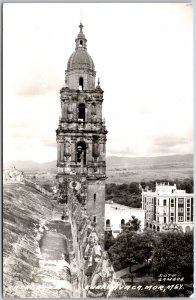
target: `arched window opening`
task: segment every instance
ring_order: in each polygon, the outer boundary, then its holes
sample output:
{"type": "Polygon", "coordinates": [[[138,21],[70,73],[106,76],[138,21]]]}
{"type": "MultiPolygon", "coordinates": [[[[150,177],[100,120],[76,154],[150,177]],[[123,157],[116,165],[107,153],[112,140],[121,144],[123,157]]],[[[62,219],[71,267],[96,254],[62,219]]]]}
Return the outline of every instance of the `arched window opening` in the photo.
{"type": "Polygon", "coordinates": [[[152,224],[150,224],[150,228],[152,228],[152,224]]]}
{"type": "Polygon", "coordinates": [[[106,227],[110,227],[110,220],[108,218],[106,221],[106,227]]]}
{"type": "Polygon", "coordinates": [[[93,222],[96,223],[96,216],[93,216],[93,222]]]}
{"type": "Polygon", "coordinates": [[[121,221],[121,225],[125,225],[125,220],[123,218],[121,221]]]}
{"type": "Polygon", "coordinates": [[[79,90],[83,90],[83,78],[81,76],[79,79],[79,90]]]}
{"type": "Polygon", "coordinates": [[[154,232],[156,228],[154,224],[153,227],[154,232]]]}
{"type": "Polygon", "coordinates": [[[82,46],[83,45],[83,41],[81,39],[80,41],[80,45],[82,46]]]}
{"type": "Polygon", "coordinates": [[[160,227],[158,225],[157,227],[157,231],[160,231],[160,227]]]}
{"type": "Polygon", "coordinates": [[[85,122],[85,104],[81,103],[80,105],[79,103],[79,110],[78,117],[79,121],[85,122]]]}
{"type": "Polygon", "coordinates": [[[190,226],[186,226],[185,231],[186,232],[190,232],[191,231],[190,226]]]}
{"type": "Polygon", "coordinates": [[[94,193],[94,210],[96,207],[96,193],[94,193]]]}
{"type": "Polygon", "coordinates": [[[148,227],[148,222],[146,222],[146,227],[148,227]]]}
{"type": "Polygon", "coordinates": [[[85,165],[86,165],[86,144],[84,142],[81,142],[77,143],[77,162],[82,164],[85,165]]]}

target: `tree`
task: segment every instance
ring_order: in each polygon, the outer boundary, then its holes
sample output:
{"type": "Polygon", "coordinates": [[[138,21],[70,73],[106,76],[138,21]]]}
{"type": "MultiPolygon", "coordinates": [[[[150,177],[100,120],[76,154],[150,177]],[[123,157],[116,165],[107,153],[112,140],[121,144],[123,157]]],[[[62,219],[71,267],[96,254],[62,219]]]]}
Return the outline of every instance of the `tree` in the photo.
{"type": "Polygon", "coordinates": [[[124,230],[128,232],[131,231],[138,231],[140,229],[140,225],[141,221],[139,220],[134,216],[132,216],[130,220],[128,221],[130,222],[127,222],[125,227],[124,230]]]}
{"type": "Polygon", "coordinates": [[[111,260],[115,269],[115,270],[119,270],[137,263],[145,263],[147,264],[149,259],[152,254],[153,247],[154,243],[154,240],[153,235],[146,232],[138,234],[134,231],[129,231],[123,230],[123,231],[116,239],[116,241],[114,245],[110,247],[108,253],[111,260]]]}
{"type": "Polygon", "coordinates": [[[111,246],[115,244],[116,240],[113,236],[112,233],[113,232],[106,232],[105,235],[105,250],[107,251],[111,246]]]}
{"type": "Polygon", "coordinates": [[[154,253],[152,264],[152,272],[155,277],[157,277],[161,274],[176,274],[180,276],[184,277],[184,283],[193,283],[193,232],[187,233],[181,233],[183,232],[174,233],[168,232],[170,233],[160,233],[160,239],[156,246],[154,253]]]}
{"type": "Polygon", "coordinates": [[[139,187],[139,183],[135,182],[133,182],[129,184],[129,192],[132,194],[136,194],[137,195],[141,194],[141,191],[139,187]]]}

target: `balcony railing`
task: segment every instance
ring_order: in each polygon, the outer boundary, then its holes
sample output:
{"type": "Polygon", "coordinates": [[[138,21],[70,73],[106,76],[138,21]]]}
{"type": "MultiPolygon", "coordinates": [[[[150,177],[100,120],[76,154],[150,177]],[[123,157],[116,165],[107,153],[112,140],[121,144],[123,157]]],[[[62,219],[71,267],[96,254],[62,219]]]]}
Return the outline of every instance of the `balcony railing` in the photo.
{"type": "Polygon", "coordinates": [[[111,231],[113,229],[109,226],[106,226],[105,229],[105,231],[111,231]]]}

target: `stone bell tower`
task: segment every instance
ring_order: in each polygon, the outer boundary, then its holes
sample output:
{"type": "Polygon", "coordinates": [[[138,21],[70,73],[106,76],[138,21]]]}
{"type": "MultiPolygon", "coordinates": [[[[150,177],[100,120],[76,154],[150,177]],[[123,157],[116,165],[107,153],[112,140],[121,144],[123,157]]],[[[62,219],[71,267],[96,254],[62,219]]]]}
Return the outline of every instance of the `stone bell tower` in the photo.
{"type": "Polygon", "coordinates": [[[75,50],[70,57],[67,64],[67,69],[65,72],[65,85],[60,89],[61,112],[58,129],[56,130],[57,142],[57,165],[58,169],[57,178],[61,196],[63,192],[66,199],[66,191],[63,191],[67,183],[74,189],[77,194],[78,199],[83,205],[91,219],[92,222],[101,237],[104,233],[105,188],[106,172],[106,136],[107,132],[102,115],[103,91],[101,88],[99,80],[95,87],[95,81],[96,75],[94,63],[87,51],[87,41],[83,32],[83,25],[79,24],[80,31],[75,40],[75,50]]]}

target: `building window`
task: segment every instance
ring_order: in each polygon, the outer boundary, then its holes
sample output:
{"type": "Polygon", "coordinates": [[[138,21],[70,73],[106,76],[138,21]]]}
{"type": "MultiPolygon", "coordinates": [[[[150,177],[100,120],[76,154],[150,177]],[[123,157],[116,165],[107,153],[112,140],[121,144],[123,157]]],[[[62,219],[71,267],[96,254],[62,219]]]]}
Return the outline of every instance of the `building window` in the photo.
{"type": "Polygon", "coordinates": [[[171,207],[174,207],[174,205],[175,204],[171,203],[171,207]]]}
{"type": "Polygon", "coordinates": [[[166,217],[164,217],[164,223],[166,223],[166,217]]]}
{"type": "Polygon", "coordinates": [[[96,193],[94,193],[94,200],[96,200],[96,193]]]}
{"type": "Polygon", "coordinates": [[[171,212],[171,216],[174,216],[174,214],[175,213],[171,212]]]}
{"type": "Polygon", "coordinates": [[[106,221],[106,227],[110,227],[110,220],[108,218],[106,221]]]}
{"type": "Polygon", "coordinates": [[[81,39],[80,41],[80,45],[83,45],[83,41],[81,39]]]}
{"type": "Polygon", "coordinates": [[[79,90],[83,90],[83,81],[84,81],[82,76],[81,78],[80,76],[79,81],[79,90]]]}
{"type": "Polygon", "coordinates": [[[174,217],[171,217],[171,222],[175,221],[174,220],[174,217]]]}
{"type": "Polygon", "coordinates": [[[157,200],[158,202],[158,206],[159,204],[159,199],[157,200]]]}
{"type": "Polygon", "coordinates": [[[163,202],[163,206],[166,206],[167,202],[168,201],[164,199],[163,202]]]}
{"type": "Polygon", "coordinates": [[[93,216],[93,222],[96,223],[96,216],[93,216]]]}
{"type": "Polygon", "coordinates": [[[85,122],[85,104],[82,103],[80,104],[79,105],[78,117],[79,121],[85,122]]]}
{"type": "Polygon", "coordinates": [[[183,208],[179,208],[178,211],[180,212],[184,212],[184,209],[183,208]]]}
{"type": "Polygon", "coordinates": [[[183,198],[179,198],[178,201],[179,204],[184,204],[184,199],[183,198]]]}
{"type": "Polygon", "coordinates": [[[178,219],[178,221],[183,221],[183,216],[179,216],[178,219]]]}
{"type": "Polygon", "coordinates": [[[187,221],[190,221],[190,217],[188,215],[187,217],[187,221]]]}

